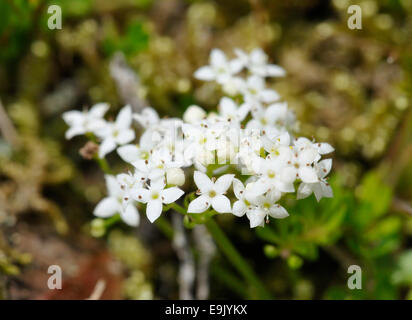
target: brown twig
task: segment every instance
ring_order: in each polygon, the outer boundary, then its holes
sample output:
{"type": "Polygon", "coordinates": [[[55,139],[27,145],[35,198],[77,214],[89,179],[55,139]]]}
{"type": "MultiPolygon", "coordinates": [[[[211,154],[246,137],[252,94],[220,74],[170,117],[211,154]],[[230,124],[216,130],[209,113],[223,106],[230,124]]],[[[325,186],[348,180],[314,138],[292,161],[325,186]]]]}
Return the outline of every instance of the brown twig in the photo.
{"type": "Polygon", "coordinates": [[[139,90],[141,86],[139,77],[127,64],[126,60],[123,54],[117,51],[113,57],[110,63],[110,73],[116,84],[116,86],[120,96],[124,103],[130,104],[135,112],[140,112],[147,104],[145,100],[139,95],[139,90]]]}
{"type": "Polygon", "coordinates": [[[354,258],[351,255],[341,248],[335,245],[331,245],[331,246],[324,247],[325,251],[331,255],[336,261],[338,261],[342,269],[346,271],[347,269],[350,265],[356,265],[358,264],[354,258]]]}
{"type": "Polygon", "coordinates": [[[407,214],[410,216],[412,216],[412,205],[408,202],[402,199],[395,197],[394,198],[392,202],[392,207],[394,210],[402,212],[407,214]]]}
{"type": "Polygon", "coordinates": [[[19,147],[20,143],[19,139],[18,134],[12,122],[8,116],[6,111],[5,110],[1,101],[0,99],[0,129],[1,133],[6,141],[7,142],[15,148],[19,147]]]}
{"type": "Polygon", "coordinates": [[[173,227],[174,229],[173,246],[177,254],[179,261],[179,273],[178,277],[179,287],[179,298],[182,300],[193,300],[193,289],[195,277],[195,266],[193,256],[190,249],[185,232],[181,215],[180,215],[173,211],[172,220],[173,227]]]}
{"type": "Polygon", "coordinates": [[[90,296],[85,300],[99,300],[103,294],[106,287],[106,281],[102,279],[99,279],[96,284],[90,296]]]}
{"type": "Polygon", "coordinates": [[[202,300],[208,299],[209,295],[209,270],[210,262],[214,255],[216,251],[216,247],[214,243],[212,238],[204,225],[199,225],[194,228],[193,233],[195,244],[198,249],[199,253],[199,257],[197,271],[197,277],[196,298],[202,300]]]}

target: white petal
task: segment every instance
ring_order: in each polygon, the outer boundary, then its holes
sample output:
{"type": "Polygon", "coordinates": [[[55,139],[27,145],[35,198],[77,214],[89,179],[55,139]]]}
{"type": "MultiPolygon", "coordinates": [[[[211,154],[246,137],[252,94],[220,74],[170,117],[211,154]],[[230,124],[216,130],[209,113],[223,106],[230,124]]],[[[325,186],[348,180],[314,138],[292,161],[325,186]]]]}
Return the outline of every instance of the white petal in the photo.
{"type": "Polygon", "coordinates": [[[232,213],[237,216],[239,217],[243,216],[246,212],[246,208],[247,209],[245,202],[244,204],[244,201],[236,201],[233,206],[233,208],[232,213]]]}
{"type": "Polygon", "coordinates": [[[267,60],[267,56],[265,52],[260,48],[256,48],[250,52],[250,60],[251,60],[253,64],[265,64],[267,60]]]}
{"type": "Polygon", "coordinates": [[[72,110],[72,111],[65,112],[62,116],[64,121],[70,126],[72,126],[77,125],[77,126],[82,124],[84,118],[84,114],[81,112],[76,110],[72,110]]]}
{"type": "Polygon", "coordinates": [[[209,191],[213,188],[213,184],[212,182],[207,175],[199,171],[195,171],[194,174],[194,181],[196,185],[200,190],[203,193],[205,193],[209,191]]]}
{"type": "Polygon", "coordinates": [[[247,216],[250,221],[250,228],[253,228],[259,226],[263,226],[264,222],[265,215],[261,210],[257,209],[247,213],[247,216]]]}
{"type": "Polygon", "coordinates": [[[333,191],[330,185],[323,182],[321,182],[322,191],[323,193],[323,197],[330,198],[334,197],[333,196],[333,191]]]}
{"type": "Polygon", "coordinates": [[[121,189],[117,179],[112,175],[105,175],[105,180],[107,189],[110,196],[117,198],[122,196],[123,192],[121,189]]]}
{"type": "Polygon", "coordinates": [[[226,174],[218,178],[214,184],[214,190],[219,194],[226,192],[232,183],[234,176],[234,174],[226,174]]]}
{"type": "Polygon", "coordinates": [[[234,59],[230,61],[229,62],[230,69],[232,74],[236,74],[242,70],[244,66],[243,62],[239,59],[234,59]]]}
{"type": "Polygon", "coordinates": [[[309,183],[314,183],[318,181],[318,177],[313,167],[309,166],[302,166],[304,167],[300,167],[298,171],[300,179],[304,182],[309,183]]]}
{"type": "Polygon", "coordinates": [[[285,208],[279,205],[276,205],[276,204],[272,206],[269,211],[269,215],[274,218],[278,219],[282,219],[288,217],[289,215],[285,208]]]}
{"type": "Polygon", "coordinates": [[[218,195],[212,198],[212,205],[213,209],[217,211],[219,213],[230,213],[231,211],[231,205],[229,200],[226,196],[222,195],[218,195]]]}
{"type": "Polygon", "coordinates": [[[243,121],[245,119],[251,108],[251,105],[248,103],[244,103],[238,108],[237,113],[238,119],[239,121],[243,121]]]}
{"type": "Polygon", "coordinates": [[[102,130],[106,127],[108,123],[103,119],[97,118],[93,118],[92,120],[88,120],[88,122],[86,126],[85,127],[85,131],[87,132],[91,132],[96,133],[96,134],[102,130]]]}
{"type": "Polygon", "coordinates": [[[317,172],[320,178],[324,178],[330,171],[332,166],[332,159],[324,159],[317,164],[316,169],[317,167],[317,172]]]}
{"type": "Polygon", "coordinates": [[[245,188],[243,184],[239,179],[235,178],[233,180],[233,190],[235,195],[237,199],[239,199],[243,198],[244,194],[243,195],[244,191],[245,188]]]}
{"type": "Polygon", "coordinates": [[[153,223],[161,214],[162,212],[162,203],[160,199],[156,200],[147,202],[146,214],[149,220],[149,221],[153,223]]]}
{"type": "Polygon", "coordinates": [[[319,156],[319,154],[315,148],[307,148],[302,151],[299,151],[298,159],[299,163],[304,164],[312,164],[319,156]]]}
{"type": "Polygon", "coordinates": [[[211,203],[209,197],[203,195],[199,197],[190,202],[188,209],[188,213],[201,213],[205,211],[210,207],[211,203]]]}
{"type": "Polygon", "coordinates": [[[150,195],[150,191],[146,189],[142,188],[139,188],[135,190],[134,191],[132,194],[133,198],[137,201],[142,203],[146,203],[149,201],[150,195]]]}
{"type": "Polygon", "coordinates": [[[168,204],[174,202],[181,197],[184,193],[180,188],[176,187],[173,187],[165,189],[161,192],[161,198],[163,202],[163,203],[168,204]]]}
{"type": "Polygon", "coordinates": [[[256,183],[255,182],[253,189],[248,192],[248,195],[252,196],[250,197],[255,197],[263,194],[268,191],[268,190],[271,186],[271,185],[266,179],[262,179],[257,180],[256,183]]]}
{"type": "Polygon", "coordinates": [[[248,76],[247,82],[248,86],[255,89],[256,91],[260,91],[264,88],[265,84],[265,83],[264,79],[258,76],[254,75],[253,75],[249,77],[248,76]]]}
{"type": "Polygon", "coordinates": [[[136,145],[132,144],[127,144],[129,145],[120,146],[122,147],[117,148],[117,152],[122,159],[123,160],[126,162],[131,163],[136,161],[140,159],[139,156],[140,154],[139,149],[136,145]]]}
{"type": "Polygon", "coordinates": [[[312,188],[311,190],[310,185],[303,182],[302,182],[299,187],[297,191],[297,199],[303,199],[307,197],[312,194],[312,188]]]}
{"type": "Polygon", "coordinates": [[[333,192],[331,186],[322,181],[322,182],[315,184],[314,185],[313,190],[316,198],[318,202],[324,197],[329,198],[333,197],[333,192]]]}
{"type": "Polygon", "coordinates": [[[150,185],[151,190],[160,192],[161,191],[164,189],[165,185],[166,185],[164,175],[163,177],[156,179],[151,180],[150,185]]]}
{"type": "Polygon", "coordinates": [[[282,145],[280,146],[285,146],[289,147],[291,138],[290,139],[290,135],[287,131],[285,132],[284,132],[274,138],[278,144],[282,145]]]}
{"type": "Polygon", "coordinates": [[[133,114],[133,118],[137,120],[143,127],[148,128],[152,125],[157,124],[159,121],[159,117],[157,113],[154,109],[150,107],[147,107],[142,110],[140,114],[133,114]]]}
{"type": "Polygon", "coordinates": [[[213,66],[222,66],[226,64],[227,62],[226,57],[223,51],[215,48],[216,49],[212,49],[210,56],[210,64],[213,66]]]}
{"type": "Polygon", "coordinates": [[[129,128],[132,122],[132,110],[130,105],[127,105],[121,109],[116,119],[116,127],[120,129],[125,129],[129,128]]]}
{"type": "Polygon", "coordinates": [[[135,138],[135,134],[134,130],[130,129],[126,129],[128,130],[121,130],[116,138],[116,142],[120,145],[122,145],[130,142],[135,138]]]}
{"type": "Polygon", "coordinates": [[[275,91],[270,89],[265,89],[260,92],[260,97],[263,102],[269,103],[280,99],[280,98],[279,94],[275,91]]]}
{"type": "Polygon", "coordinates": [[[70,139],[74,137],[75,136],[80,135],[86,133],[86,130],[81,126],[73,126],[66,131],[65,135],[66,139],[70,139]]]}
{"type": "Polygon", "coordinates": [[[277,102],[279,103],[274,103],[269,106],[266,110],[265,112],[265,116],[271,123],[275,123],[277,120],[281,120],[285,119],[286,115],[287,115],[288,107],[286,102],[277,102]]]}
{"type": "Polygon", "coordinates": [[[275,184],[276,188],[280,191],[286,193],[291,193],[295,191],[294,185],[293,181],[285,181],[277,180],[275,184]]]}
{"type": "Polygon", "coordinates": [[[320,154],[326,154],[330,153],[334,151],[334,149],[330,144],[326,143],[318,143],[320,144],[316,144],[318,145],[318,149],[320,154]]]}
{"type": "Polygon", "coordinates": [[[93,214],[98,217],[105,218],[110,217],[122,210],[120,203],[114,198],[110,197],[106,197],[99,202],[95,208],[93,214]]]}
{"type": "Polygon", "coordinates": [[[266,66],[266,74],[271,77],[283,77],[286,75],[286,71],[284,69],[279,66],[272,64],[266,66]]]}
{"type": "Polygon", "coordinates": [[[89,113],[92,117],[98,118],[102,118],[109,108],[109,104],[107,103],[98,103],[94,105],[93,105],[90,110],[89,113]]]}
{"type": "Polygon", "coordinates": [[[235,102],[231,99],[227,97],[222,97],[219,103],[218,109],[219,107],[219,112],[223,115],[233,115],[235,114],[237,110],[237,106],[235,102]]]}
{"type": "Polygon", "coordinates": [[[197,79],[207,81],[211,81],[215,79],[215,74],[212,68],[208,66],[204,66],[195,71],[194,76],[197,79]]]}
{"type": "Polygon", "coordinates": [[[146,151],[152,148],[157,142],[155,139],[155,136],[153,132],[149,130],[146,130],[141,136],[139,142],[141,148],[146,151]]]}
{"type": "Polygon", "coordinates": [[[127,224],[131,226],[138,226],[140,221],[140,218],[138,210],[136,209],[134,205],[130,204],[129,204],[124,211],[121,212],[120,215],[123,221],[127,224]]]}
{"type": "Polygon", "coordinates": [[[99,147],[99,156],[100,158],[104,158],[106,154],[110,153],[112,151],[116,148],[116,144],[114,140],[111,138],[107,138],[106,140],[105,138],[99,147]]]}
{"type": "Polygon", "coordinates": [[[152,180],[161,180],[163,177],[163,181],[166,171],[164,169],[156,168],[151,170],[149,175],[148,178],[152,180]]]}
{"type": "Polygon", "coordinates": [[[267,193],[266,197],[271,203],[275,203],[276,202],[280,199],[282,194],[278,190],[274,189],[267,193]]]}
{"type": "Polygon", "coordinates": [[[315,196],[315,197],[318,202],[322,199],[323,195],[321,184],[322,183],[315,183],[311,185],[311,187],[315,196]]]}

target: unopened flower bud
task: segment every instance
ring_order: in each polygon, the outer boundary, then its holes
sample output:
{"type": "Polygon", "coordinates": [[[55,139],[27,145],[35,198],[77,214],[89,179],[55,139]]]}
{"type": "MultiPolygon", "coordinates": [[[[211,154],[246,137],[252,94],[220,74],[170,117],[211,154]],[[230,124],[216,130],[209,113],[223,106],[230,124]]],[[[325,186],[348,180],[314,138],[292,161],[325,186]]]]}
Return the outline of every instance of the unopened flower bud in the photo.
{"type": "Polygon", "coordinates": [[[191,105],[185,112],[183,116],[183,120],[187,123],[193,124],[198,122],[206,117],[206,112],[200,107],[196,105],[191,105]]]}
{"type": "Polygon", "coordinates": [[[178,168],[169,168],[168,170],[167,168],[166,174],[167,184],[171,185],[182,186],[185,182],[185,177],[184,172],[182,169],[178,168]]]}

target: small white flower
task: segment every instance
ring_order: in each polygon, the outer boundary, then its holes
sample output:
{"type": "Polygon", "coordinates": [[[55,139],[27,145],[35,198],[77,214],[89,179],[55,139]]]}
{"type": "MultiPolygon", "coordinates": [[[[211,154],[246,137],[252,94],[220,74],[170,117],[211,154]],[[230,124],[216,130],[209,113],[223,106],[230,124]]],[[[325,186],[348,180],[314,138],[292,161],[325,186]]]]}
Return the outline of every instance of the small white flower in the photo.
{"type": "Polygon", "coordinates": [[[251,73],[261,77],[283,77],[286,73],[284,69],[274,64],[268,64],[268,57],[262,49],[258,48],[251,51],[249,55],[244,51],[239,49],[235,49],[235,53],[243,65],[246,66],[251,73]]]}
{"type": "Polygon", "coordinates": [[[127,224],[131,226],[138,226],[140,219],[139,212],[133,204],[129,202],[129,195],[121,186],[115,177],[110,175],[106,175],[105,178],[108,191],[108,196],[99,202],[94,210],[94,215],[101,218],[107,218],[112,216],[117,213],[119,213],[123,221],[127,224]]]}
{"type": "Polygon", "coordinates": [[[292,154],[292,158],[288,162],[288,166],[285,170],[290,176],[294,175],[301,180],[306,183],[315,183],[319,181],[318,176],[316,173],[315,168],[311,165],[320,158],[318,151],[314,148],[309,148],[297,147],[295,144],[292,154]]]}
{"type": "Polygon", "coordinates": [[[233,208],[232,213],[237,216],[240,217],[249,211],[253,210],[256,206],[251,203],[256,202],[256,197],[254,192],[252,191],[255,183],[253,182],[248,183],[245,187],[241,181],[235,178],[233,181],[233,190],[235,195],[238,200],[233,204],[233,208]]]}
{"type": "Polygon", "coordinates": [[[99,157],[102,158],[107,154],[115,149],[117,145],[123,145],[128,143],[132,141],[135,137],[135,132],[130,128],[132,120],[132,112],[131,108],[128,104],[120,111],[114,123],[107,123],[107,125],[96,133],[99,137],[103,140],[99,148],[99,157]]]}
{"type": "Polygon", "coordinates": [[[83,111],[83,112],[75,110],[66,112],[63,114],[63,118],[67,125],[71,127],[65,132],[66,139],[70,139],[75,136],[87,133],[94,133],[98,130],[102,129],[106,125],[106,121],[102,118],[110,106],[106,103],[98,103],[91,107],[90,111],[83,111]]]}
{"type": "Polygon", "coordinates": [[[330,171],[332,166],[332,159],[325,159],[316,164],[315,163],[315,168],[317,175],[318,173],[319,182],[313,183],[308,183],[302,182],[299,187],[297,193],[297,199],[302,199],[307,197],[313,193],[315,196],[318,202],[324,197],[329,198],[333,197],[333,192],[331,187],[325,178],[330,171]]]}
{"type": "Polygon", "coordinates": [[[154,148],[154,142],[152,136],[152,131],[145,131],[140,138],[139,145],[131,144],[124,145],[118,148],[117,147],[117,152],[122,159],[126,162],[132,164],[140,160],[146,160],[150,159],[152,149],[154,148]]]}
{"type": "Polygon", "coordinates": [[[223,92],[228,95],[231,96],[235,96],[240,93],[240,89],[245,86],[245,81],[244,79],[237,76],[232,76],[230,77],[229,77],[221,84],[223,92]]]}
{"type": "Polygon", "coordinates": [[[275,189],[284,192],[293,192],[294,188],[293,183],[296,178],[296,173],[293,171],[287,171],[286,165],[282,159],[261,159],[256,165],[255,171],[262,176],[256,182],[254,190],[256,194],[262,194],[266,192],[271,189],[275,189]]]}
{"type": "Polygon", "coordinates": [[[285,161],[289,160],[291,151],[290,148],[290,136],[288,132],[285,132],[271,139],[266,135],[262,137],[262,144],[265,150],[268,154],[267,158],[272,159],[281,159],[285,161]]]}
{"type": "Polygon", "coordinates": [[[172,185],[181,186],[185,183],[185,175],[183,170],[179,168],[168,168],[166,171],[166,180],[168,185],[172,185]]]}
{"type": "Polygon", "coordinates": [[[263,226],[265,218],[268,219],[269,216],[277,219],[281,219],[285,218],[289,215],[285,208],[276,203],[281,197],[281,193],[277,191],[272,190],[264,196],[260,196],[256,198],[253,204],[255,204],[256,208],[247,212],[246,214],[250,222],[250,227],[253,228],[259,226],[263,226]]]}
{"type": "Polygon", "coordinates": [[[142,189],[137,190],[133,198],[138,202],[147,203],[146,214],[150,222],[154,223],[153,222],[161,216],[163,204],[169,204],[179,199],[184,193],[182,190],[177,187],[173,187],[165,189],[166,185],[163,178],[155,180],[151,180],[150,183],[149,189],[142,189]]]}
{"type": "Polygon", "coordinates": [[[183,117],[184,122],[191,124],[195,124],[206,118],[206,112],[200,107],[196,105],[190,105],[187,110],[184,112],[183,117]]]}
{"type": "Polygon", "coordinates": [[[293,112],[289,110],[286,102],[278,102],[268,106],[267,108],[264,108],[258,104],[255,104],[255,106],[252,110],[252,115],[253,119],[248,122],[247,128],[261,129],[264,134],[270,138],[277,136],[284,132],[291,127],[295,120],[293,112]]]}
{"type": "Polygon", "coordinates": [[[196,170],[194,173],[194,181],[199,189],[200,193],[199,197],[190,202],[188,209],[188,213],[201,213],[207,210],[211,205],[213,209],[219,213],[227,213],[231,212],[231,205],[229,200],[224,194],[229,188],[235,175],[231,174],[227,174],[220,177],[214,182],[205,174],[196,170]]]}
{"type": "Polygon", "coordinates": [[[212,123],[205,121],[197,125],[183,124],[182,128],[184,135],[186,141],[187,139],[187,144],[184,157],[189,160],[190,159],[204,166],[215,163],[215,154],[214,152],[219,146],[220,139],[225,132],[226,129],[223,123],[220,122],[212,123]]]}
{"type": "Polygon", "coordinates": [[[327,154],[328,154],[334,151],[334,149],[330,144],[326,143],[315,143],[304,137],[300,137],[294,141],[294,144],[297,148],[302,149],[302,148],[307,149],[313,148],[317,150],[320,155],[327,154]]]}
{"type": "Polygon", "coordinates": [[[236,60],[228,61],[223,51],[219,49],[213,49],[211,52],[209,61],[210,65],[199,68],[194,74],[195,78],[206,81],[212,81],[214,80],[220,84],[223,84],[229,80],[232,76],[240,71],[243,67],[240,61],[236,60]]]}
{"type": "Polygon", "coordinates": [[[250,105],[247,103],[243,103],[242,105],[238,106],[232,99],[227,97],[223,97],[220,101],[218,107],[219,112],[222,117],[223,117],[225,121],[231,122],[239,122],[243,121],[246,117],[250,109],[250,105]]]}
{"type": "Polygon", "coordinates": [[[252,104],[255,104],[260,102],[269,103],[279,100],[280,98],[279,94],[275,90],[266,88],[265,84],[264,79],[255,75],[251,75],[243,84],[243,86],[239,88],[239,90],[243,96],[245,101],[252,104]]]}
{"type": "Polygon", "coordinates": [[[154,109],[150,107],[147,107],[142,110],[140,114],[135,113],[134,115],[133,113],[133,118],[139,122],[143,127],[147,129],[152,127],[158,124],[160,120],[158,114],[154,109]]]}

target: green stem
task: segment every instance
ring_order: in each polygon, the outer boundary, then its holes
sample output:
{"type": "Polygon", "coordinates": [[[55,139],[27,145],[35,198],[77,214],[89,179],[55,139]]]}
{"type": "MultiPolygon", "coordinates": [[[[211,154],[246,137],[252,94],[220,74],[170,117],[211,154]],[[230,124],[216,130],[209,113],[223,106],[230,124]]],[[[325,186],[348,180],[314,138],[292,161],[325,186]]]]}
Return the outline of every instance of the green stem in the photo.
{"type": "Polygon", "coordinates": [[[169,206],[169,208],[173,209],[178,212],[182,214],[183,215],[187,215],[186,209],[182,207],[176,203],[170,203],[169,206]]]}
{"type": "MultiPolygon", "coordinates": [[[[210,218],[206,221],[205,225],[219,247],[227,258],[244,278],[249,284],[253,289],[259,298],[264,299],[272,299],[271,294],[267,290],[253,270],[249,265],[247,261],[244,259],[214,220],[210,218]]],[[[186,209],[182,207],[176,203],[170,203],[169,207],[184,215],[187,215],[186,209]]]]}
{"type": "Polygon", "coordinates": [[[108,163],[106,159],[104,158],[100,158],[97,156],[95,156],[95,159],[99,166],[105,174],[112,174],[112,172],[108,163]]]}
{"type": "Polygon", "coordinates": [[[248,297],[249,293],[245,284],[242,280],[238,279],[236,275],[233,274],[233,272],[229,271],[221,266],[216,264],[215,264],[211,266],[211,272],[216,279],[226,286],[231,290],[238,294],[241,297],[248,297]]]}
{"type": "Polygon", "coordinates": [[[160,216],[155,222],[155,224],[157,227],[167,238],[172,239],[173,239],[174,231],[171,225],[168,220],[167,220],[162,216],[160,216]]]}
{"type": "Polygon", "coordinates": [[[121,221],[121,219],[120,214],[116,214],[111,217],[108,217],[110,218],[104,220],[104,222],[105,228],[109,228],[110,227],[114,224],[120,221],[121,221]]]}
{"type": "Polygon", "coordinates": [[[232,244],[218,225],[213,219],[209,219],[205,224],[209,232],[212,236],[216,242],[219,247],[233,265],[238,271],[249,283],[261,299],[271,299],[271,295],[266,289],[252,269],[246,261],[240,254],[232,244]]]}

